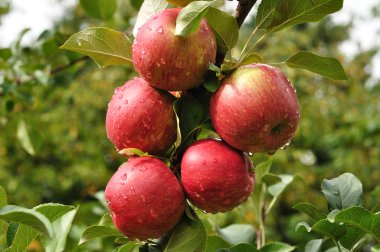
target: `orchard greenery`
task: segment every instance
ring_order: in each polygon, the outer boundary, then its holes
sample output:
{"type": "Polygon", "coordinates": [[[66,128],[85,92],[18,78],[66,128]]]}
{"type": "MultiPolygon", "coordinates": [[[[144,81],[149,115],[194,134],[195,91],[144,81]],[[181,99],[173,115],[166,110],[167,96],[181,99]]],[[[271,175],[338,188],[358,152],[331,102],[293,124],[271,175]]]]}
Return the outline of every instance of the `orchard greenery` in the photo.
{"type": "MultiPolygon", "coordinates": [[[[210,120],[208,104],[211,95],[218,90],[221,80],[242,65],[265,62],[255,50],[259,44],[273,33],[294,25],[306,22],[317,22],[329,14],[338,11],[343,6],[343,1],[315,1],[296,6],[292,0],[275,1],[263,0],[259,6],[256,17],[256,27],[241,52],[235,55],[231,51],[238,41],[239,26],[235,18],[217,8],[219,1],[194,1],[182,9],[177,19],[175,32],[177,36],[186,37],[197,31],[200,21],[205,18],[215,34],[218,48],[218,55],[225,59],[209,66],[210,71],[201,87],[180,95],[173,105],[177,124],[177,139],[169,150],[158,157],[168,164],[174,172],[178,171],[178,163],[186,149],[196,140],[217,136],[210,120]]],[[[205,224],[197,215],[197,210],[187,204],[182,220],[171,230],[158,239],[137,242],[124,237],[115,227],[109,214],[105,214],[97,224],[89,227],[82,233],[79,246],[93,239],[108,237],[115,238],[115,244],[120,244],[114,251],[129,251],[133,250],[150,251],[293,251],[296,247],[283,243],[266,241],[266,218],[287,186],[301,178],[288,174],[276,175],[270,172],[271,161],[259,164],[256,168],[255,188],[247,203],[238,207],[243,212],[252,210],[256,217],[253,225],[233,225],[223,228],[211,224],[216,235],[207,235],[205,224]],[[265,205],[269,197],[271,204],[265,205]]],[[[321,239],[312,240],[306,245],[305,251],[354,251],[365,245],[368,235],[379,242],[380,236],[379,205],[363,207],[363,192],[361,182],[351,174],[345,174],[337,178],[323,181],[322,190],[326,197],[329,207],[329,212],[320,210],[317,206],[307,203],[297,204],[294,208],[310,216],[310,220],[300,223],[296,227],[297,232],[310,232],[319,235],[321,239]]],[[[5,251],[15,251],[24,250],[33,239],[40,237],[47,251],[64,251],[65,242],[78,207],[55,204],[44,204],[31,209],[7,205],[6,192],[0,187],[0,216],[3,221],[0,225],[7,230],[6,237],[9,248],[5,251]]],[[[61,48],[88,55],[101,67],[122,64],[132,65],[132,39],[121,32],[101,27],[96,27],[74,34],[61,48]]],[[[310,52],[299,52],[282,62],[271,63],[276,66],[286,65],[292,68],[299,68],[308,70],[334,80],[344,80],[348,78],[339,62],[335,59],[316,55],[310,52]]],[[[172,6],[164,1],[143,1],[133,32],[136,36],[140,27],[151,17],[172,6]]],[[[97,18],[108,19],[116,7],[99,0],[95,9],[86,1],[80,2],[89,14],[97,18]]],[[[21,122],[18,131],[18,136],[23,146],[31,155],[35,153],[29,138],[25,124],[21,122]]],[[[132,148],[119,150],[124,156],[151,156],[145,151],[132,148]]],[[[185,5],[184,1],[171,1],[172,4],[185,5]]],[[[36,73],[31,80],[44,76],[36,73]]],[[[103,204],[106,199],[99,197],[103,204]]]]}

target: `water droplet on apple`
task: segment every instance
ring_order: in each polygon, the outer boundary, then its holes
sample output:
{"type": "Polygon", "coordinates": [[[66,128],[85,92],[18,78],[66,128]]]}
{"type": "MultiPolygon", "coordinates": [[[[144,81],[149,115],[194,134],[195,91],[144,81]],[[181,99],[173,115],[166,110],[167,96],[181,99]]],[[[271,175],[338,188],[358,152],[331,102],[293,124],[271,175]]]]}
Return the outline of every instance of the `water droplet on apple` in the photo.
{"type": "Polygon", "coordinates": [[[164,30],[163,32],[163,28],[164,27],[160,26],[156,29],[157,33],[162,34],[163,34],[164,30]]]}
{"type": "Polygon", "coordinates": [[[143,166],[138,169],[142,172],[143,172],[147,171],[147,167],[143,166]]]}
{"type": "Polygon", "coordinates": [[[124,103],[125,104],[127,105],[128,104],[128,100],[125,100],[124,103]]]}
{"type": "Polygon", "coordinates": [[[160,61],[162,65],[165,65],[166,64],[166,60],[163,58],[161,58],[160,61]]]}
{"type": "Polygon", "coordinates": [[[204,159],[202,162],[203,165],[206,165],[207,163],[204,159]]]}
{"type": "Polygon", "coordinates": [[[157,15],[155,15],[151,18],[154,20],[157,19],[157,15]]]}
{"type": "Polygon", "coordinates": [[[125,183],[124,182],[120,182],[120,185],[125,185],[125,183]]]}
{"type": "Polygon", "coordinates": [[[218,162],[216,158],[214,158],[213,161],[214,164],[217,164],[218,162]]]}
{"type": "Polygon", "coordinates": [[[135,189],[136,188],[132,187],[130,188],[133,196],[136,195],[135,189]]]}
{"type": "Polygon", "coordinates": [[[128,197],[125,193],[123,196],[124,199],[128,199],[128,197]]]}
{"type": "Polygon", "coordinates": [[[119,106],[118,105],[117,110],[120,110],[121,108],[121,106],[119,106]]]}
{"type": "Polygon", "coordinates": [[[253,156],[253,153],[252,152],[248,152],[249,157],[250,156],[253,156]]]}
{"type": "Polygon", "coordinates": [[[118,87],[114,90],[114,94],[116,94],[120,91],[120,87],[118,87]]]}
{"type": "Polygon", "coordinates": [[[205,214],[209,213],[208,212],[204,210],[202,212],[205,214]]]}
{"type": "Polygon", "coordinates": [[[125,181],[127,178],[127,174],[126,173],[121,176],[121,180],[125,181]]]}

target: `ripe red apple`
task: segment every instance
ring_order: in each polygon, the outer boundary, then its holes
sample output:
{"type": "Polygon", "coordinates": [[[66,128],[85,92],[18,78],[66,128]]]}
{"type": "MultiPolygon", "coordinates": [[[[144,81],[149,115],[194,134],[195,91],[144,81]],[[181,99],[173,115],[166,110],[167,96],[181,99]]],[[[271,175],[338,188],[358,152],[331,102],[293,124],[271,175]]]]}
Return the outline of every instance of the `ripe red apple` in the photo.
{"type": "Polygon", "coordinates": [[[299,119],[299,113],[298,102],[295,89],[283,73],[277,68],[262,64],[253,64],[245,66],[239,68],[223,80],[221,85],[217,92],[212,95],[210,107],[211,120],[217,132],[223,140],[233,147],[246,152],[260,152],[273,153],[278,149],[288,144],[294,135],[298,125],[299,119]]]}
{"type": "Polygon", "coordinates": [[[175,98],[168,93],[154,88],[149,85],[141,78],[136,78],[125,83],[124,86],[116,88],[113,96],[108,106],[106,118],[106,129],[108,137],[118,150],[129,148],[137,148],[145,152],[156,154],[164,151],[176,140],[176,123],[175,114],[172,106],[175,98]]]}
{"type": "Polygon", "coordinates": [[[252,163],[247,155],[229,146],[221,141],[213,139],[207,139],[195,142],[184,153],[181,164],[181,178],[184,190],[188,198],[192,204],[207,212],[213,213],[229,211],[245,201],[252,192],[254,183],[254,172],[252,163]]]}
{"type": "Polygon", "coordinates": [[[161,160],[151,157],[141,157],[137,158],[131,158],[119,168],[109,181],[105,190],[105,195],[112,217],[113,222],[119,231],[129,238],[143,240],[160,237],[175,226],[180,220],[185,208],[185,201],[183,191],[179,182],[175,176],[167,166],[161,160]]]}
{"type": "Polygon", "coordinates": [[[136,71],[151,85],[166,90],[175,91],[186,90],[200,85],[209,67],[209,64],[215,62],[217,46],[213,31],[204,19],[200,23],[198,30],[185,37],[175,36],[176,20],[181,8],[175,8],[166,10],[148,20],[139,30],[133,44],[133,60],[136,71]]]}

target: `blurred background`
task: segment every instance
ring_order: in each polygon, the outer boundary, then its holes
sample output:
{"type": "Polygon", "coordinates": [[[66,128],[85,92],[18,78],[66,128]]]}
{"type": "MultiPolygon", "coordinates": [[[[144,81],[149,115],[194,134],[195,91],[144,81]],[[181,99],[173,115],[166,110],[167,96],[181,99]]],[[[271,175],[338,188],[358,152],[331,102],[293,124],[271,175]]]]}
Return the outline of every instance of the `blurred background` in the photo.
{"type": "MultiPolygon", "coordinates": [[[[70,239],[75,240],[86,225],[92,224],[106,211],[96,198],[96,192],[103,190],[109,178],[123,161],[106,137],[104,122],[107,106],[115,88],[136,75],[132,68],[127,66],[114,66],[99,70],[95,63],[80,55],[58,49],[70,35],[86,28],[94,26],[106,26],[130,34],[140,5],[142,1],[130,0],[110,1],[106,10],[99,11],[93,2],[84,0],[0,0],[0,185],[6,189],[10,204],[32,207],[42,202],[56,202],[67,204],[81,205],[70,239]]],[[[279,240],[293,244],[306,242],[310,237],[294,232],[295,223],[306,218],[291,208],[298,202],[310,202],[324,209],[328,208],[320,191],[320,184],[324,178],[331,178],[346,172],[352,172],[362,181],[366,197],[365,206],[373,206],[380,197],[380,5],[377,0],[356,1],[346,0],[343,10],[326,18],[322,22],[305,24],[273,34],[257,47],[257,53],[261,54],[265,63],[282,62],[299,51],[306,50],[323,56],[336,57],[342,62],[351,81],[332,81],[302,70],[291,70],[284,65],[280,66],[296,87],[301,109],[301,121],[295,138],[286,151],[280,150],[272,156],[254,154],[253,161],[257,164],[271,158],[273,162],[272,172],[297,174],[304,179],[288,188],[268,220],[268,240],[279,240]]],[[[252,218],[248,211],[235,210],[230,213],[212,216],[200,214],[203,218],[222,227],[234,223],[249,223],[252,218]]],[[[254,26],[254,15],[250,15],[240,34],[240,43],[237,50],[243,46],[254,26]]],[[[83,250],[106,251],[113,243],[94,241],[83,250]]],[[[236,3],[227,1],[226,10],[231,11],[236,3]]],[[[37,242],[30,246],[30,250],[41,250],[37,242]]]]}

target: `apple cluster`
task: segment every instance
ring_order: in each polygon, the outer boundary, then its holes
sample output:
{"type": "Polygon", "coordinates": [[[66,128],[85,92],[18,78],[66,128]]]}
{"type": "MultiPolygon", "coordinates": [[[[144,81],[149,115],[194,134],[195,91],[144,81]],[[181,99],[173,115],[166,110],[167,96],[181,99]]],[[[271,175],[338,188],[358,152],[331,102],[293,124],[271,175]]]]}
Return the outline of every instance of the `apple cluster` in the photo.
{"type": "Polygon", "coordinates": [[[215,63],[217,50],[217,45],[213,29],[202,19],[198,29],[186,37],[175,36],[176,19],[181,9],[175,7],[152,17],[139,29],[133,44],[133,60],[135,68],[140,76],[125,83],[122,87],[116,88],[108,107],[106,118],[106,127],[107,135],[118,151],[137,149],[150,154],[148,156],[130,157],[111,178],[105,190],[105,194],[114,224],[127,238],[143,240],[160,237],[174,227],[180,220],[184,213],[187,200],[196,207],[210,213],[226,212],[246,201],[252,192],[254,185],[254,167],[247,153],[273,152],[289,143],[297,128],[299,117],[298,103],[295,90],[284,74],[277,68],[262,64],[253,64],[240,67],[222,80],[220,88],[212,95],[210,103],[210,113],[211,121],[220,139],[203,139],[194,142],[184,151],[179,160],[180,168],[174,172],[157,156],[163,155],[175,142],[177,133],[177,122],[173,104],[177,98],[170,91],[181,91],[184,96],[189,89],[198,87],[203,81],[211,63],[215,63]]]}

